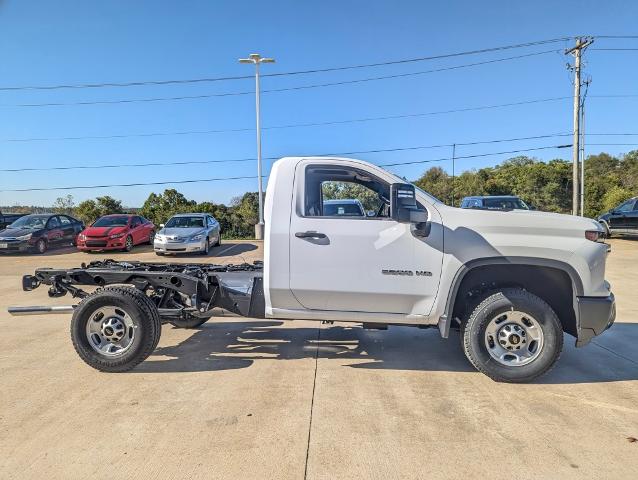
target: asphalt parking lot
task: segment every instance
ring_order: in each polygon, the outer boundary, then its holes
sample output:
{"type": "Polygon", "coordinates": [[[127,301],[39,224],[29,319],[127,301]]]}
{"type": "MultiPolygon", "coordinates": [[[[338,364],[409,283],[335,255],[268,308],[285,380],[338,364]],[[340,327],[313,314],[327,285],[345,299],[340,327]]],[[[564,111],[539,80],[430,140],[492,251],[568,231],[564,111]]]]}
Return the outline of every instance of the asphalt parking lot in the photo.
{"type": "Polygon", "coordinates": [[[638,306],[636,275],[638,269],[638,240],[612,240],[607,275],[618,300],[617,325],[586,347],[576,350],[570,337],[556,369],[536,383],[525,385],[498,384],[473,370],[462,354],[457,336],[443,341],[437,331],[392,326],[388,331],[367,331],[345,324],[323,325],[305,321],[256,321],[229,316],[215,318],[197,330],[179,330],[165,325],[158,350],[130,374],[104,374],[90,369],[76,356],[69,338],[69,315],[11,318],[6,312],[7,305],[70,304],[70,298],[48,299],[45,288],[30,293],[20,292],[20,276],[39,266],[76,266],[88,260],[106,257],[161,261],[233,263],[262,259],[262,244],[255,242],[228,242],[212,250],[210,257],[188,256],[158,259],[147,246],[126,254],[84,254],[68,249],[37,255],[0,255],[0,479],[16,478],[301,479],[514,478],[636,478],[638,463],[638,306]]]}

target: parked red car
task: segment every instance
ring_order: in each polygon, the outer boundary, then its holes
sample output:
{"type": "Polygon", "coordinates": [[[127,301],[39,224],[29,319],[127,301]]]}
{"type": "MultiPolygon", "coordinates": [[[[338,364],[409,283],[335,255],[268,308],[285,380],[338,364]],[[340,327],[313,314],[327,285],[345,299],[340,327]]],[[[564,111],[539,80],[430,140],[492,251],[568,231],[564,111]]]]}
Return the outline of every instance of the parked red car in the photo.
{"type": "Polygon", "coordinates": [[[155,233],[155,225],[149,220],[138,215],[118,214],[114,214],[104,216],[95,221],[92,225],[82,231],[77,238],[77,248],[82,251],[93,251],[116,250],[130,251],[135,245],[147,243],[153,244],[155,233]]]}

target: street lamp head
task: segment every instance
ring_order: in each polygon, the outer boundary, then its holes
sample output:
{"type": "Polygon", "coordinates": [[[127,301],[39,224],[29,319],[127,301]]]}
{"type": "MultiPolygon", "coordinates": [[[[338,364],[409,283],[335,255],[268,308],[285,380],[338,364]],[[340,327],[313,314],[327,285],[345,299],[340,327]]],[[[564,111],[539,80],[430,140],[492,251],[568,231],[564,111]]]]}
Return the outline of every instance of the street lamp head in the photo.
{"type": "Polygon", "coordinates": [[[257,53],[252,53],[254,54],[250,54],[248,58],[243,58],[239,59],[239,63],[247,64],[252,63],[252,64],[267,63],[273,63],[276,61],[272,58],[263,58],[257,53]]]}
{"type": "Polygon", "coordinates": [[[275,59],[273,58],[261,58],[260,61],[260,63],[275,63],[275,59]]]}
{"type": "Polygon", "coordinates": [[[240,58],[239,61],[239,63],[246,64],[256,63],[254,61],[248,58],[240,58]]]}

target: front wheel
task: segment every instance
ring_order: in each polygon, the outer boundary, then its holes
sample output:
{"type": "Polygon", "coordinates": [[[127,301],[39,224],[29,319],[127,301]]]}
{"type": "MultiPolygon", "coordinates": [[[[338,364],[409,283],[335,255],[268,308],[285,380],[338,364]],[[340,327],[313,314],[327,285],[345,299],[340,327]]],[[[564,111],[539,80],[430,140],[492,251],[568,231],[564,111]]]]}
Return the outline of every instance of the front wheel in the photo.
{"type": "Polygon", "coordinates": [[[545,301],[521,288],[507,288],[487,295],[462,324],[462,338],[464,351],[470,362],[480,371],[496,381],[518,383],[531,381],[544,374],[552,368],[560,356],[563,344],[563,333],[561,325],[554,311],[545,301]]]}
{"type": "Polygon", "coordinates": [[[122,249],[126,252],[130,252],[133,249],[134,243],[132,238],[129,234],[129,236],[127,236],[125,240],[124,249],[122,249]]]}
{"type": "Polygon", "coordinates": [[[154,303],[142,292],[134,288],[113,286],[100,289],[83,299],[74,311],[71,323],[71,337],[75,350],[84,362],[98,370],[108,372],[122,372],[130,370],[149,356],[158,344],[161,332],[161,323],[159,313],[154,303]]]}
{"type": "Polygon", "coordinates": [[[200,254],[207,256],[209,255],[210,245],[210,239],[207,237],[205,240],[205,244],[203,248],[204,249],[200,251],[200,254]]]}

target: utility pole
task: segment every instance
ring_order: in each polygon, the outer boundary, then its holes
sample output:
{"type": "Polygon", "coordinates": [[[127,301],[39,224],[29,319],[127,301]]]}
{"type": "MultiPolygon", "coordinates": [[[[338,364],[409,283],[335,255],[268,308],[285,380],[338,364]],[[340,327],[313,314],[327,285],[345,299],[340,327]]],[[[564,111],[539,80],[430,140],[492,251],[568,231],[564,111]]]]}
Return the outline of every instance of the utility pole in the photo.
{"type": "Polygon", "coordinates": [[[576,46],[565,51],[565,54],[574,54],[575,60],[573,69],[574,73],[574,95],[573,118],[573,170],[572,185],[573,183],[572,211],[573,215],[579,215],[580,193],[580,177],[579,173],[580,169],[580,114],[581,100],[580,96],[581,78],[581,59],[582,53],[593,41],[593,37],[576,37],[576,46]]]}
{"type": "Polygon", "coordinates": [[[263,58],[258,53],[253,53],[247,58],[238,59],[240,63],[251,64],[255,64],[255,93],[256,115],[256,131],[257,153],[258,194],[259,221],[255,228],[255,238],[259,240],[264,239],[264,222],[263,199],[262,169],[261,146],[260,113],[260,82],[259,67],[261,63],[273,63],[276,61],[272,58],[263,58]]]}

